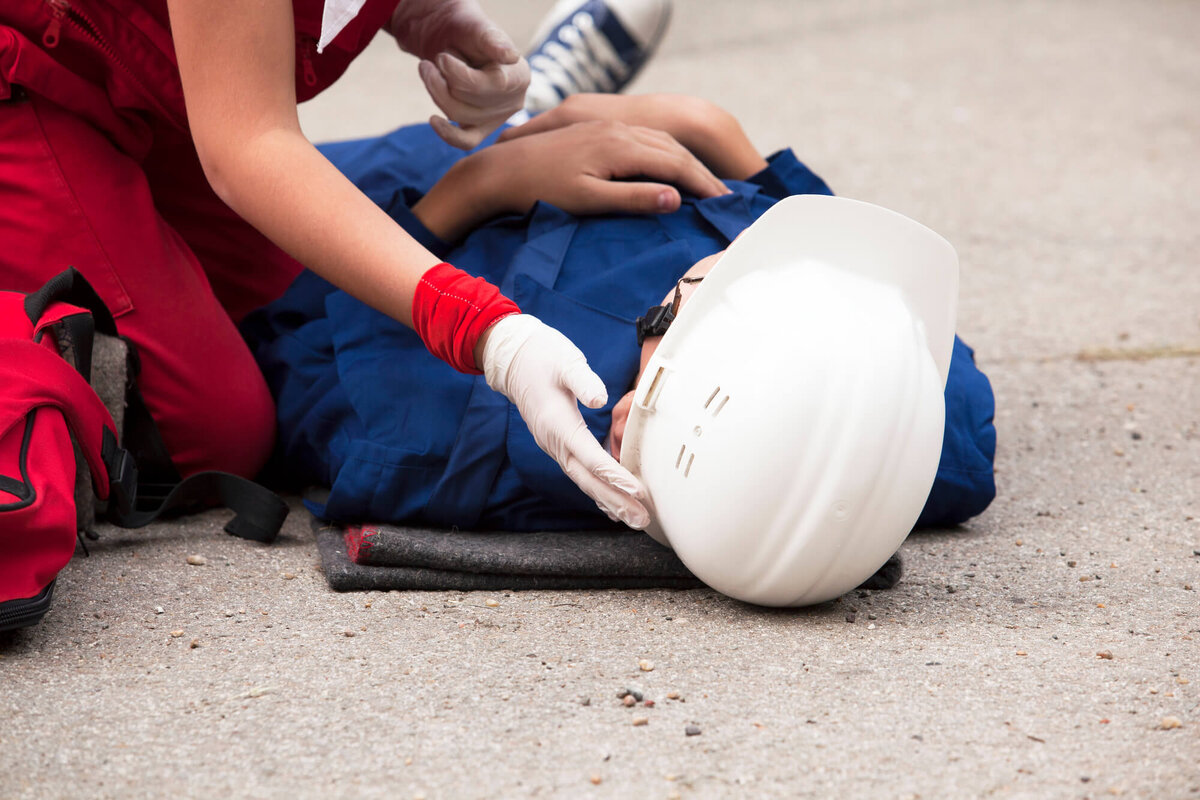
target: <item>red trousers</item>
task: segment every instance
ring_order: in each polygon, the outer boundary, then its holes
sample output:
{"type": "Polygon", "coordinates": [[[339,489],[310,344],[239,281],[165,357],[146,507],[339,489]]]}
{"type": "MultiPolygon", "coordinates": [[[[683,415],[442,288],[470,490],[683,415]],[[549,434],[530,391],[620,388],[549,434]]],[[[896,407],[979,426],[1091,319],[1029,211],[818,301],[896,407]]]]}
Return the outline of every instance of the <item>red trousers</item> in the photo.
{"type": "Polygon", "coordinates": [[[115,315],[119,331],[138,347],[141,364],[140,387],[174,462],[183,475],[214,468],[252,477],[265,463],[274,441],[275,409],[261,373],[234,325],[246,312],[279,296],[302,267],[233,213],[208,187],[189,138],[166,124],[153,130],[149,151],[142,159],[129,155],[85,115],[66,109],[46,97],[13,85],[11,98],[0,92],[0,288],[30,292],[68,266],[75,266],[95,288],[115,315]]]}

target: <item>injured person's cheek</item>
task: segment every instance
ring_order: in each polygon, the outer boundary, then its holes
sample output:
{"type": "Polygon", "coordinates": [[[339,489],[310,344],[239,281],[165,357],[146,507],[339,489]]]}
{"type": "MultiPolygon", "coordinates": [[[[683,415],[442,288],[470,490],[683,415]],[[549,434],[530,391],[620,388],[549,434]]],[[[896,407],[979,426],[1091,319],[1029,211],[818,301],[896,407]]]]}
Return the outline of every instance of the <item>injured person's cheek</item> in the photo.
{"type": "MultiPolygon", "coordinates": [[[[634,394],[638,382],[663,338],[661,335],[647,336],[642,346],[638,373],[634,381],[634,389],[626,393],[614,407],[612,414],[612,422],[606,446],[611,455],[619,461],[624,433],[632,407],[634,394]]],[[[698,261],[687,271],[673,290],[666,295],[663,302],[668,305],[676,302],[676,311],[686,303],[698,284],[698,280],[706,276],[724,253],[723,249],[698,261]]]]}
{"type": "Polygon", "coordinates": [[[614,407],[612,414],[612,421],[608,438],[607,445],[609,452],[616,460],[620,461],[621,453],[621,446],[625,429],[627,424],[633,401],[634,392],[630,391],[625,394],[614,407]]]}

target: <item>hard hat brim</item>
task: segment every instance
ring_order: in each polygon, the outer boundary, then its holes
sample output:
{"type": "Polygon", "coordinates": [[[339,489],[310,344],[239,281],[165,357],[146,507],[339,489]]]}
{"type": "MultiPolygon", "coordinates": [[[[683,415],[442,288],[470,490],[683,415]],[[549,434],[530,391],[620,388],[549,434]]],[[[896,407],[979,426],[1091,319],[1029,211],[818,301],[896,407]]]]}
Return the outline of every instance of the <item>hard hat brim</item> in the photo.
{"type": "MultiPolygon", "coordinates": [[[[645,474],[642,458],[661,457],[645,452],[648,426],[667,423],[666,419],[656,422],[655,399],[663,384],[679,382],[680,354],[688,348],[688,336],[709,314],[716,313],[736,282],[745,288],[748,275],[757,286],[755,298],[770,293],[774,274],[845,274],[844,282],[805,284],[815,286],[877,286],[879,291],[891,292],[898,307],[906,307],[910,330],[915,330],[929,368],[927,402],[938,402],[948,374],[957,311],[958,259],[952,246],[932,230],[896,212],[865,202],[821,195],[789,197],[771,208],[732,243],[698,287],[667,332],[637,386],[622,445],[622,463],[647,483],[652,521],[646,532],[659,542],[679,549],[670,537],[686,535],[690,543],[700,532],[668,532],[659,527],[655,499],[660,493],[645,474]]],[[[936,466],[941,427],[928,435],[938,440],[922,447],[931,469],[936,466]]],[[[849,316],[855,316],[853,301],[833,287],[817,291],[834,291],[849,316]]],[[[829,337],[809,330],[812,347],[824,348],[829,337]]],[[[897,545],[908,529],[893,531],[879,537],[897,545]]],[[[692,347],[690,357],[708,360],[711,349],[692,347]]],[[[764,299],[777,309],[786,302],[778,296],[764,299]]],[[[771,325],[772,334],[786,336],[786,326],[771,325]]],[[[663,502],[679,503],[672,491],[664,493],[663,502]]],[[[723,350],[723,343],[699,339],[723,350]]],[[[880,564],[892,553],[880,551],[880,564]]],[[[919,487],[909,486],[912,495],[919,493],[919,487]]]]}

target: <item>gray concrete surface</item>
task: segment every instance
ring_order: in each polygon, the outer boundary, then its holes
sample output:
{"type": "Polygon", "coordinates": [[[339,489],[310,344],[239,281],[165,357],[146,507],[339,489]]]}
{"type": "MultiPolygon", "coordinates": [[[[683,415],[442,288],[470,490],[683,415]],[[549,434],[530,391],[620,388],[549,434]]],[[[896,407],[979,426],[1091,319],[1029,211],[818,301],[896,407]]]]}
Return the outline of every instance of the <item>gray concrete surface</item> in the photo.
{"type": "MultiPolygon", "coordinates": [[[[307,520],[297,507],[279,547],[260,548],[220,535],[221,511],[135,533],[112,531],[64,571],[54,609],[41,626],[0,642],[0,797],[684,797],[1200,797],[1200,329],[1200,146],[1200,6],[1192,2],[1030,2],[682,0],[665,48],[633,89],[698,93],[733,109],[764,151],[789,144],[840,193],[885,204],[928,223],[957,245],[963,264],[960,328],[997,390],[1000,495],[989,511],[960,530],[917,534],[906,543],[907,577],[897,589],[794,612],[754,609],[707,591],[335,594],[325,589],[307,520]],[[615,694],[634,685],[657,704],[625,709],[615,694]]],[[[414,71],[380,41],[337,88],[303,110],[305,127],[317,138],[369,135],[428,114],[414,71]]],[[[489,6],[519,39],[533,29],[541,5],[495,0],[489,6]]]]}

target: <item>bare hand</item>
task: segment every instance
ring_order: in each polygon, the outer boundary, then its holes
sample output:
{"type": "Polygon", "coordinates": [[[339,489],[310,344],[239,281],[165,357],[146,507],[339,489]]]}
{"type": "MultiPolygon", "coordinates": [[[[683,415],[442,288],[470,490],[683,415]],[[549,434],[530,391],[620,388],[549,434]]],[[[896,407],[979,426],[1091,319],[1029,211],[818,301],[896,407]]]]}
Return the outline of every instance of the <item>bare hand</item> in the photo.
{"type": "Polygon", "coordinates": [[[729,194],[729,190],[709,169],[667,132],[617,122],[589,121],[547,131],[536,136],[514,138],[489,150],[490,156],[505,167],[509,209],[522,213],[540,199],[574,214],[631,213],[661,213],[676,211],[681,204],[680,188],[701,198],[729,194]]]}
{"type": "Polygon", "coordinates": [[[525,213],[539,200],[575,214],[632,213],[665,213],[677,210],[681,203],[680,188],[702,198],[730,193],[727,187],[699,160],[667,133],[615,122],[585,122],[495,144],[456,164],[412,210],[437,237],[453,242],[490,217],[503,213],[525,213]]]}
{"type": "Polygon", "coordinates": [[[683,95],[661,94],[634,96],[603,94],[576,94],[567,98],[557,107],[535,117],[523,125],[506,130],[498,140],[504,142],[561,128],[581,122],[600,120],[616,121],[666,132],[701,159],[714,173],[722,178],[743,180],[767,167],[734,116],[707,100],[683,95]]]}

